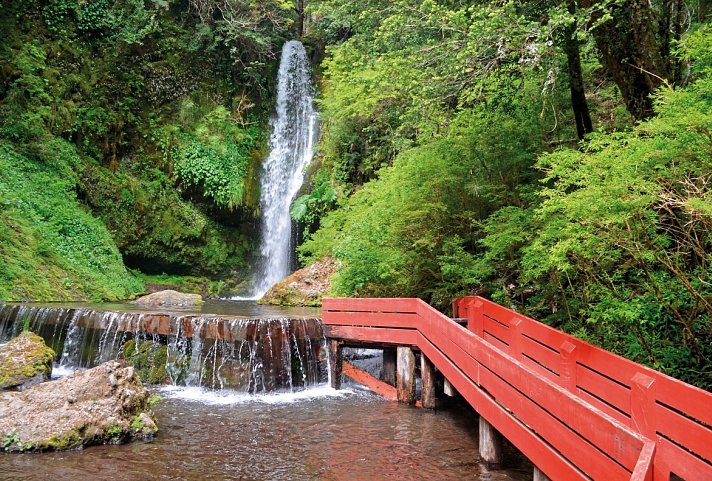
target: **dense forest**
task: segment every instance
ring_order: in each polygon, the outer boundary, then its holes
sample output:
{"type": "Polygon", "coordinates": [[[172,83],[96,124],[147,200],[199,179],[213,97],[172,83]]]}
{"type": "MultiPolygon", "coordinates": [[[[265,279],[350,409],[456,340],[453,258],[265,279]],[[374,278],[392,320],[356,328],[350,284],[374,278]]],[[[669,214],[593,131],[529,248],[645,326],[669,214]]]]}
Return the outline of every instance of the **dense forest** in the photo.
{"type": "Polygon", "coordinates": [[[317,1],[175,0],[10,0],[0,10],[0,222],[0,299],[120,299],[139,293],[151,273],[210,278],[212,293],[224,293],[247,278],[255,249],[259,214],[257,174],[265,156],[279,50],[284,40],[300,37],[313,55],[322,133],[305,192],[294,203],[290,212],[306,239],[298,249],[302,263],[333,256],[339,265],[331,286],[333,296],[417,296],[444,310],[456,295],[480,294],[630,358],[707,389],[712,389],[712,36],[709,2],[618,0],[464,2],[444,0],[321,0],[317,1]]]}
{"type": "Polygon", "coordinates": [[[123,299],[143,291],[143,273],[186,275],[230,280],[212,284],[214,291],[245,280],[253,243],[259,196],[255,181],[265,149],[275,72],[282,42],[293,36],[298,15],[288,2],[187,2],[128,0],[87,2],[74,0],[4,1],[0,13],[0,177],[0,300],[123,299]]]}
{"type": "Polygon", "coordinates": [[[623,355],[708,389],[712,388],[712,189],[712,33],[707,2],[639,1],[500,2],[333,0],[312,3],[313,37],[326,46],[320,106],[324,124],[319,156],[321,165],[312,182],[312,193],[297,200],[291,214],[310,225],[310,239],[299,248],[304,262],[331,254],[341,266],[333,281],[332,294],[355,296],[418,296],[445,310],[455,295],[481,294],[623,355]]]}

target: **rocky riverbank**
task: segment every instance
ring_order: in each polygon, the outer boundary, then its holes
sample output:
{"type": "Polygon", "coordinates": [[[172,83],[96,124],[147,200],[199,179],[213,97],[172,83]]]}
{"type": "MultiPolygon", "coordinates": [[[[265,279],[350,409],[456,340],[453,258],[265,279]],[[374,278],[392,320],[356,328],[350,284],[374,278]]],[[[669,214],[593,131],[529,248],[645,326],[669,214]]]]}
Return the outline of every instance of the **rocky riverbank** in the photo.
{"type": "Polygon", "coordinates": [[[86,445],[120,443],[136,440],[151,440],[157,431],[150,407],[150,393],[140,382],[133,369],[112,361],[90,369],[78,372],[64,378],[39,384],[23,391],[0,391],[0,449],[7,451],[33,451],[79,449],[86,445]]]}

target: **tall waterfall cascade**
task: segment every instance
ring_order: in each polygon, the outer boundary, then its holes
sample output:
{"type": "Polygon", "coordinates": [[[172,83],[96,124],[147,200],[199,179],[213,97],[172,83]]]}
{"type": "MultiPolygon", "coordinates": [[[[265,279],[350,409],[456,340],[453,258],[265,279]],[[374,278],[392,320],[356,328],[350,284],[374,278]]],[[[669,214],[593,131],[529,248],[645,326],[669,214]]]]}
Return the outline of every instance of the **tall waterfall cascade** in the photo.
{"type": "Polygon", "coordinates": [[[292,226],[289,207],[304,182],[304,170],[312,160],[314,144],[317,133],[317,114],[314,108],[313,89],[309,63],[304,46],[298,41],[289,41],[283,46],[278,77],[276,116],[272,119],[272,131],[270,139],[270,153],[263,166],[260,205],[262,212],[261,237],[261,257],[253,283],[251,298],[259,299],[276,283],[290,273],[290,261],[292,257],[292,226]]]}

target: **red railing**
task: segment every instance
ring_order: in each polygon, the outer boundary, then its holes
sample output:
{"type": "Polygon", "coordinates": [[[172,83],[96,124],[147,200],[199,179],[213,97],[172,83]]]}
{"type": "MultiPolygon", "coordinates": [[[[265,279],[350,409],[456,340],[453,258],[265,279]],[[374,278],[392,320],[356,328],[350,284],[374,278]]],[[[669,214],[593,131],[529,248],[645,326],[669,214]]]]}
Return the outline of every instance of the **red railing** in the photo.
{"type": "Polygon", "coordinates": [[[610,353],[479,297],[468,297],[455,300],[453,316],[467,318],[467,327],[462,326],[418,299],[324,299],[322,315],[328,337],[343,339],[347,342],[411,345],[420,349],[478,412],[516,446],[552,480],[614,480],[658,481],[671,479],[672,473],[686,481],[712,480],[712,394],[610,353]]]}

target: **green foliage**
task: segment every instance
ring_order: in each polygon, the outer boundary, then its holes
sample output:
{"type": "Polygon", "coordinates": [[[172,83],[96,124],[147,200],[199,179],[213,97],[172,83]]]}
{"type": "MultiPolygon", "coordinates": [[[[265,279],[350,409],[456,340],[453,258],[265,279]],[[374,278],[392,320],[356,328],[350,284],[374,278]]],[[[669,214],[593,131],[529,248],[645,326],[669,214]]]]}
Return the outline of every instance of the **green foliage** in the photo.
{"type": "Polygon", "coordinates": [[[322,227],[300,248],[302,255],[318,258],[331,253],[343,261],[344,268],[334,277],[334,294],[393,296],[417,295],[442,305],[463,288],[453,283],[454,272],[443,272],[442,263],[445,257],[456,255],[457,246],[472,245],[478,229],[477,223],[502,204],[519,202],[517,185],[530,174],[526,169],[534,161],[537,143],[531,112],[521,109],[516,120],[501,112],[472,109],[462,112],[454,122],[449,134],[441,140],[401,153],[390,168],[382,169],[378,180],[370,182],[354,194],[343,207],[322,219],[322,227]]]}
{"type": "Polygon", "coordinates": [[[122,259],[104,225],[81,208],[77,201],[73,188],[74,175],[71,166],[79,162],[75,152],[66,142],[56,140],[37,146],[33,156],[21,153],[5,142],[0,142],[0,257],[0,298],[10,300],[111,299],[125,299],[142,290],[142,284],[128,273],[123,265],[122,259]]]}
{"type": "MultiPolygon", "coordinates": [[[[232,209],[244,203],[247,180],[251,161],[250,154],[256,146],[261,134],[261,130],[253,126],[241,128],[225,107],[218,106],[206,114],[195,124],[194,131],[190,133],[179,132],[166,134],[170,136],[168,140],[163,140],[163,145],[171,145],[170,151],[165,153],[173,160],[175,173],[185,187],[199,187],[204,196],[212,199],[216,205],[232,209]]],[[[184,102],[183,109],[197,109],[192,102],[184,102]]]]}
{"type": "Polygon", "coordinates": [[[338,198],[338,193],[330,180],[328,171],[321,169],[315,176],[312,182],[311,193],[302,195],[293,202],[290,211],[290,215],[292,219],[304,227],[304,239],[308,238],[310,234],[318,227],[319,219],[335,206],[338,198]]]}

